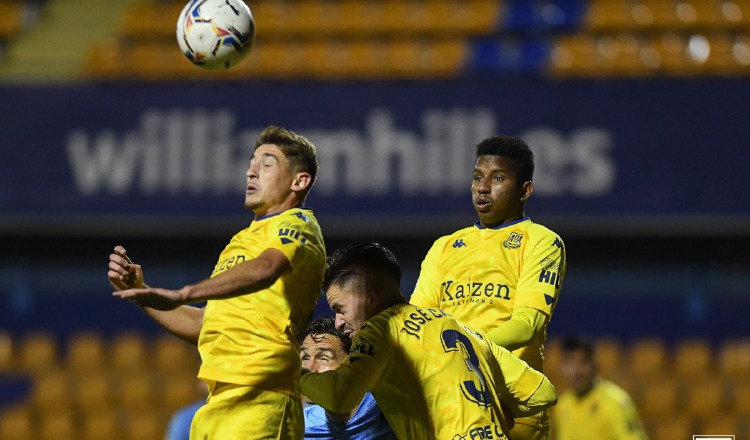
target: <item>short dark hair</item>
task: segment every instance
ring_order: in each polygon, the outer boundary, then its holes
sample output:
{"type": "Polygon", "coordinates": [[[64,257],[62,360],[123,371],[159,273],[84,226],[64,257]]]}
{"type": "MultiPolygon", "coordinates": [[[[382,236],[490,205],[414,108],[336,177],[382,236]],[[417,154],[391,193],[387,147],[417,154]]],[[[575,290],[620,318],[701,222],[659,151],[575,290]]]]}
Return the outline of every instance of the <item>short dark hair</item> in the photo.
{"type": "Polygon", "coordinates": [[[527,144],[521,139],[515,136],[499,135],[481,141],[476,147],[476,158],[486,155],[506,157],[510,160],[512,169],[517,175],[520,185],[528,181],[532,181],[534,170],[534,160],[533,153],[527,144]]]}
{"type": "Polygon", "coordinates": [[[401,281],[402,272],[397,259],[393,253],[384,246],[376,242],[357,242],[342,249],[338,249],[329,256],[322,286],[323,292],[327,292],[330,287],[335,284],[340,285],[350,278],[352,274],[351,267],[359,266],[368,269],[374,269],[382,271],[386,274],[391,276],[399,285],[401,281]]]}
{"type": "Polygon", "coordinates": [[[309,173],[311,177],[312,183],[314,183],[319,169],[319,165],[316,148],[311,141],[304,137],[284,128],[275,126],[268,126],[259,136],[255,143],[255,149],[262,145],[267,144],[276,145],[284,154],[292,166],[295,172],[301,171],[309,173]]]}
{"type": "Polygon", "coordinates": [[[350,353],[351,345],[351,339],[343,332],[335,328],[335,320],[331,317],[323,317],[312,321],[305,329],[303,340],[308,336],[315,338],[317,336],[330,335],[338,339],[346,354],[350,353]]]}
{"type": "Polygon", "coordinates": [[[563,354],[566,355],[576,351],[580,351],[584,353],[587,358],[591,360],[594,358],[595,347],[592,339],[586,336],[580,335],[567,335],[562,338],[560,346],[563,354]]]}

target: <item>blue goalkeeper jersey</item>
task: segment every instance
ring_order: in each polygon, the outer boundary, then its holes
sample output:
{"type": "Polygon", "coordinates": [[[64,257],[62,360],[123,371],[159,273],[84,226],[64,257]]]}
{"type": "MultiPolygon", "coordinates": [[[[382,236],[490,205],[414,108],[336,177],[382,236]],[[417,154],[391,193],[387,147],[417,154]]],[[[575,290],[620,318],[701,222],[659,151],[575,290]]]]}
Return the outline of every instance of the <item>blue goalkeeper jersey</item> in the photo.
{"type": "Polygon", "coordinates": [[[389,440],[397,438],[371,395],[368,391],[352,418],[347,422],[342,423],[334,421],[327,417],[324,409],[317,405],[310,405],[304,409],[305,439],[348,440],[365,440],[384,439],[389,440]]]}

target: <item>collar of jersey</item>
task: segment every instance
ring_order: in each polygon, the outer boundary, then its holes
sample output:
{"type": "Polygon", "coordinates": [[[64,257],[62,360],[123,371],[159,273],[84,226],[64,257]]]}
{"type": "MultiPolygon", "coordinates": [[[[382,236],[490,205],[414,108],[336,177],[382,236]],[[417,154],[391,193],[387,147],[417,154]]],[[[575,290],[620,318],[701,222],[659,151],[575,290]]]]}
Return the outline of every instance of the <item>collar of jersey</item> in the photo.
{"type": "Polygon", "coordinates": [[[292,208],[276,213],[270,214],[260,217],[254,219],[255,222],[260,221],[279,215],[292,209],[301,209],[309,211],[312,211],[312,208],[307,206],[299,206],[297,207],[292,208]]]}
{"type": "Polygon", "coordinates": [[[497,230],[513,225],[523,222],[530,219],[531,218],[527,216],[522,218],[518,220],[503,224],[497,226],[492,228],[486,228],[482,227],[479,221],[475,222],[475,226],[479,229],[486,229],[497,230]]]}

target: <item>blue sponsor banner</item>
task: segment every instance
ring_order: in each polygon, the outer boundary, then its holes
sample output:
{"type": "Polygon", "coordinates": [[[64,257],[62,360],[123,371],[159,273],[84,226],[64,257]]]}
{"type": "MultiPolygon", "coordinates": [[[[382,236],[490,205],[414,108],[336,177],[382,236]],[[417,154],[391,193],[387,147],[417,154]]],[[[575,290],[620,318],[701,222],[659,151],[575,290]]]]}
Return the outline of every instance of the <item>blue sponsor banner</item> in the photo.
{"type": "Polygon", "coordinates": [[[536,153],[535,193],[527,207],[533,218],[547,219],[562,228],[616,225],[616,230],[633,231],[645,225],[673,231],[690,224],[713,230],[750,231],[750,198],[743,194],[750,185],[747,169],[750,158],[750,79],[672,79],[579,81],[477,78],[464,80],[421,82],[278,82],[166,84],[98,84],[0,87],[4,113],[0,123],[3,159],[0,163],[0,227],[7,232],[25,227],[43,227],[62,232],[88,228],[103,232],[126,225],[146,231],[159,229],[159,219],[179,219],[185,230],[199,230],[203,225],[245,215],[242,207],[247,163],[255,137],[267,124],[282,125],[307,136],[318,146],[321,163],[320,177],[308,202],[322,219],[341,230],[364,231],[379,227],[395,232],[436,230],[474,222],[469,193],[474,144],[497,133],[520,135],[536,153]]]}

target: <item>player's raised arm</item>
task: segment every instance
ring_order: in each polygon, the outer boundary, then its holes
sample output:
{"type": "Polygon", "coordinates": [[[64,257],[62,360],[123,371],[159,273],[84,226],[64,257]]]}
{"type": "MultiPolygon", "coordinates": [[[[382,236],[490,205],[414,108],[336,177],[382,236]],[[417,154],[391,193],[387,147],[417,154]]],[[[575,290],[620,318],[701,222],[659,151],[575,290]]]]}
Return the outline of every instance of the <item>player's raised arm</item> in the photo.
{"type": "Polygon", "coordinates": [[[175,290],[150,288],[132,289],[113,293],[113,295],[124,299],[129,299],[159,310],[170,310],[182,305],[200,302],[215,299],[226,299],[258,291],[273,285],[278,278],[291,268],[290,262],[282,252],[275,249],[267,249],[256,258],[239,264],[212,278],[175,290]]]}
{"type": "MultiPolygon", "coordinates": [[[[165,307],[155,307],[146,300],[135,298],[128,298],[145,312],[151,318],[171,333],[192,344],[196,345],[202,324],[203,309],[190,306],[183,306],[161,310],[165,307]]],[[[141,266],[133,263],[127,254],[126,249],[121,246],[116,246],[109,258],[109,265],[108,278],[113,287],[118,290],[118,294],[130,291],[134,289],[149,291],[163,289],[151,289],[144,283],[142,270],[141,266]]]]}

